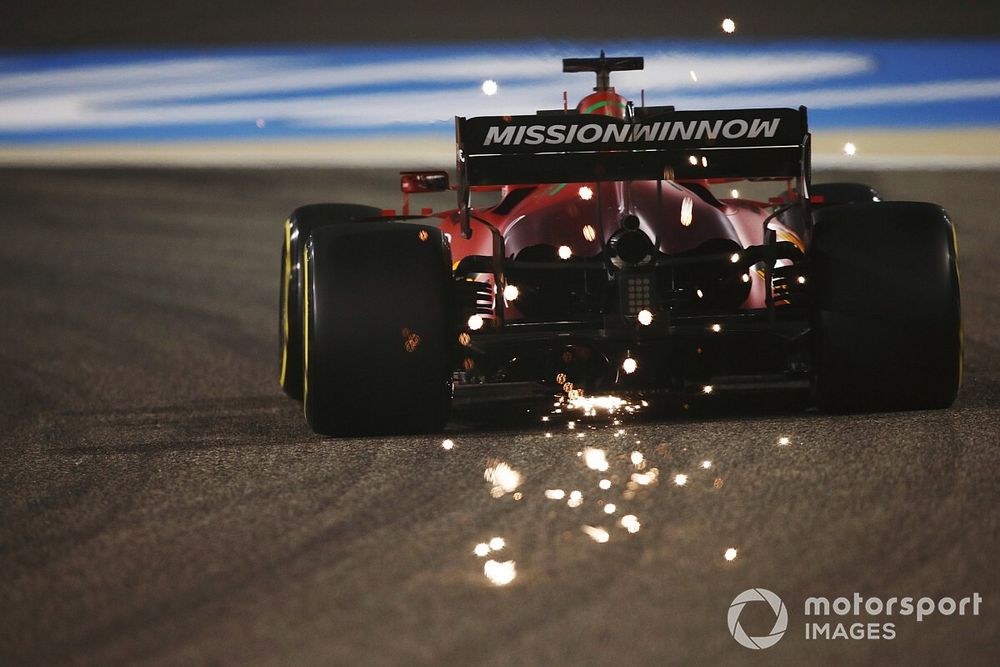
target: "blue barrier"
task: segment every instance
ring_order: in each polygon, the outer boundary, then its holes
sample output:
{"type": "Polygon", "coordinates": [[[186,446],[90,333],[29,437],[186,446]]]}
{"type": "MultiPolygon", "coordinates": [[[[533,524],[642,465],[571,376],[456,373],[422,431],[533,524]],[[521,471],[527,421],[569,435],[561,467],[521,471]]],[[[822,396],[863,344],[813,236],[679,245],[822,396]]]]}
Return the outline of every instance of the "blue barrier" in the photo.
{"type": "Polygon", "coordinates": [[[780,43],[650,42],[605,44],[558,44],[540,43],[488,45],[286,49],[274,48],[137,51],[113,50],[39,54],[9,53],[0,56],[0,144],[21,146],[41,143],[156,142],[364,137],[419,133],[443,137],[451,134],[453,115],[529,113],[539,108],[558,108],[567,89],[571,105],[591,89],[590,77],[560,73],[560,58],[595,54],[601,47],[614,54],[640,54],[646,56],[646,71],[620,74],[614,79],[619,92],[637,100],[644,89],[646,102],[688,108],[809,105],[813,129],[1000,127],[1000,40],[972,42],[789,41],[780,43]],[[489,97],[480,88],[486,79],[497,81],[498,93],[489,97]]]}

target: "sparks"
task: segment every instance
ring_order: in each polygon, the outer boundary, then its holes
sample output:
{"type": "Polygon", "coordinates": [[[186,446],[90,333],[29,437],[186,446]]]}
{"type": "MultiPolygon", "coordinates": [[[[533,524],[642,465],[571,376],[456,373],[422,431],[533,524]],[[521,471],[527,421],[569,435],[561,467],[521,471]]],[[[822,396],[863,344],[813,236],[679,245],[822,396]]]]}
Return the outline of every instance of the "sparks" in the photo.
{"type": "Polygon", "coordinates": [[[609,470],[609,464],[606,458],[606,453],[603,449],[591,448],[585,448],[583,452],[584,463],[588,468],[602,472],[609,470]]]}
{"type": "MultiPolygon", "coordinates": [[[[691,225],[693,221],[693,211],[694,201],[689,197],[684,197],[681,204],[680,213],[680,221],[681,225],[686,227],[691,225]]],[[[690,158],[696,162],[697,158],[693,156],[690,158]]]]}
{"type": "Polygon", "coordinates": [[[494,96],[498,91],[498,86],[497,82],[491,79],[486,79],[482,84],[481,88],[483,93],[488,96],[494,96]]]}
{"type": "Polygon", "coordinates": [[[503,586],[508,584],[516,578],[516,564],[514,560],[501,562],[493,560],[488,560],[484,566],[484,575],[494,584],[498,586],[503,586]]]}
{"type": "Polygon", "coordinates": [[[582,411],[586,416],[596,416],[598,410],[606,411],[609,415],[613,413],[627,405],[627,401],[616,396],[583,396],[577,395],[569,398],[567,406],[570,409],[582,411]]]}
{"type": "Polygon", "coordinates": [[[605,543],[609,541],[610,537],[608,531],[603,528],[585,525],[581,527],[583,531],[596,542],[601,543],[605,543]]]}
{"type": "Polygon", "coordinates": [[[621,525],[630,533],[635,533],[640,530],[641,524],[635,515],[628,514],[622,517],[620,521],[621,525]]]}
{"type": "Polygon", "coordinates": [[[505,462],[501,461],[495,461],[484,470],[484,479],[491,484],[491,496],[498,498],[505,494],[515,491],[522,481],[522,475],[505,462]]]}

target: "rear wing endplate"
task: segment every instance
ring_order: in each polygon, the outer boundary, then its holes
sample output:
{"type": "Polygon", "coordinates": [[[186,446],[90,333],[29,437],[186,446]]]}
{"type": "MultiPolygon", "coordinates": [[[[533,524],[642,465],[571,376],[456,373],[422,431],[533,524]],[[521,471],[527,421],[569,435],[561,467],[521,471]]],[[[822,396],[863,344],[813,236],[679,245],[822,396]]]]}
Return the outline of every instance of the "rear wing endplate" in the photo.
{"type": "Polygon", "coordinates": [[[806,107],[707,111],[661,111],[648,115],[636,108],[635,117],[627,120],[606,116],[569,114],[456,118],[459,187],[463,186],[667,179],[671,180],[729,178],[798,178],[809,173],[809,140],[806,107]]]}

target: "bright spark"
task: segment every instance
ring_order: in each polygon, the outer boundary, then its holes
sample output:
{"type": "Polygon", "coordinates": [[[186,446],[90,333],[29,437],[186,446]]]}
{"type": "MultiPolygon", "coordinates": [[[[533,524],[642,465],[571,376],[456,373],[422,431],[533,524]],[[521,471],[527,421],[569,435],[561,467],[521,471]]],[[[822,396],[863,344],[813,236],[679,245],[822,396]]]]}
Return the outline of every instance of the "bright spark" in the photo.
{"type": "Polygon", "coordinates": [[[857,148],[855,144],[851,142],[846,142],[843,149],[844,154],[850,157],[855,155],[857,151],[857,148]]]}
{"type": "Polygon", "coordinates": [[[519,288],[515,285],[509,284],[504,287],[503,296],[506,301],[514,301],[518,298],[519,294],[519,288]]]}
{"type": "MultiPolygon", "coordinates": [[[[691,225],[693,221],[693,207],[694,203],[692,198],[688,197],[684,197],[681,204],[680,213],[680,223],[686,227],[691,225]]],[[[696,161],[698,159],[692,156],[692,160],[696,161]]]]}
{"type": "Polygon", "coordinates": [[[635,533],[639,531],[641,524],[635,515],[628,514],[622,517],[620,521],[621,525],[630,533],[635,533]]]}
{"type": "Polygon", "coordinates": [[[630,481],[641,486],[648,486],[656,482],[657,476],[655,469],[652,469],[645,473],[633,473],[630,478],[630,481]]]}
{"type": "Polygon", "coordinates": [[[441,447],[446,450],[450,450],[454,448],[455,444],[451,439],[445,439],[442,443],[441,447]]]}
{"type": "Polygon", "coordinates": [[[583,227],[582,233],[585,239],[589,242],[593,242],[596,238],[596,230],[592,225],[588,224],[583,227]]]}
{"type": "Polygon", "coordinates": [[[728,34],[733,34],[736,29],[736,25],[734,21],[730,18],[726,18],[721,22],[721,27],[724,32],[728,34]]]}
{"type": "Polygon", "coordinates": [[[502,562],[490,560],[484,564],[484,575],[494,584],[498,586],[503,586],[508,584],[516,578],[516,564],[514,560],[502,562]]]}
{"type": "Polygon", "coordinates": [[[474,331],[482,328],[485,321],[481,315],[475,314],[470,316],[467,322],[468,328],[474,331]]]}
{"type": "Polygon", "coordinates": [[[687,474],[682,474],[677,474],[674,478],[674,483],[679,486],[685,486],[688,480],[687,474]]]}
{"type": "Polygon", "coordinates": [[[615,504],[611,503],[606,503],[603,509],[606,514],[614,514],[617,508],[615,504]]]}
{"type": "Polygon", "coordinates": [[[601,543],[605,543],[609,541],[610,537],[608,531],[602,528],[585,525],[581,527],[583,531],[596,542],[601,543]]]}
{"type": "Polygon", "coordinates": [[[492,485],[491,490],[491,496],[498,498],[517,489],[520,485],[522,481],[522,475],[505,462],[497,461],[486,468],[484,472],[484,479],[492,485]]]}
{"type": "Polygon", "coordinates": [[[731,547],[727,548],[724,554],[724,558],[728,561],[732,561],[736,559],[738,552],[736,548],[731,547]]]}
{"type": "Polygon", "coordinates": [[[475,546],[473,553],[479,557],[485,557],[490,552],[490,548],[488,544],[484,543],[480,543],[475,546]]]}
{"type": "Polygon", "coordinates": [[[609,464],[606,458],[606,453],[603,449],[591,448],[587,448],[583,450],[583,457],[585,465],[590,469],[603,472],[609,470],[609,464]]]}
{"type": "Polygon", "coordinates": [[[622,367],[626,374],[630,374],[634,373],[637,369],[638,364],[633,358],[629,357],[622,362],[622,367]]]}
{"type": "Polygon", "coordinates": [[[493,537],[489,542],[489,548],[493,551],[499,551],[505,547],[505,540],[501,537],[493,537]]]}
{"type": "Polygon", "coordinates": [[[611,414],[627,405],[627,401],[616,396],[581,396],[577,395],[569,399],[567,405],[569,409],[580,410],[587,416],[596,416],[598,410],[602,410],[611,414]]]}
{"type": "Polygon", "coordinates": [[[648,326],[652,324],[653,318],[653,314],[648,309],[643,309],[638,313],[637,318],[639,323],[644,326],[648,326]]]}
{"type": "Polygon", "coordinates": [[[605,490],[609,490],[612,484],[608,478],[600,480],[598,485],[600,489],[605,490]]]}
{"type": "Polygon", "coordinates": [[[593,199],[594,192],[592,188],[588,186],[584,185],[579,188],[578,193],[580,198],[586,201],[593,199]]]}
{"type": "Polygon", "coordinates": [[[548,489],[544,491],[545,498],[556,500],[560,500],[564,498],[565,494],[564,490],[560,489],[548,489]]]}
{"type": "Polygon", "coordinates": [[[483,83],[481,87],[483,93],[488,96],[494,96],[498,91],[498,85],[495,81],[491,79],[486,79],[483,83]]]}

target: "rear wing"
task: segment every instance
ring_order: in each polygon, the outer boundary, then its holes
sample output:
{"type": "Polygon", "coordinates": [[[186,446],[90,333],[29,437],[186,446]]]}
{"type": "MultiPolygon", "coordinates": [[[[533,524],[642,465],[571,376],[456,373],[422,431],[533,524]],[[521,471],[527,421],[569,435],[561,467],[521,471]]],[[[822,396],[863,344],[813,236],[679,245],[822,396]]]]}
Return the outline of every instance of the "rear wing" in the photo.
{"type": "Polygon", "coordinates": [[[809,136],[806,107],[707,111],[676,111],[662,108],[638,109],[630,120],[598,115],[568,114],[456,118],[457,163],[460,188],[478,185],[501,185],[622,180],[761,178],[799,178],[808,183],[809,165],[809,136]]]}

